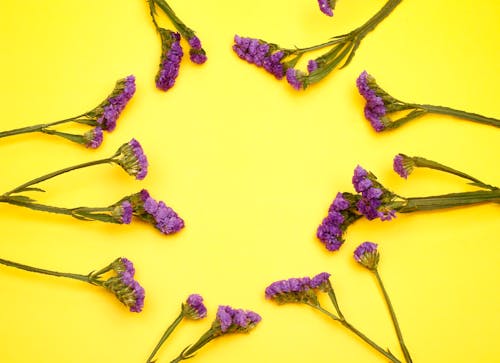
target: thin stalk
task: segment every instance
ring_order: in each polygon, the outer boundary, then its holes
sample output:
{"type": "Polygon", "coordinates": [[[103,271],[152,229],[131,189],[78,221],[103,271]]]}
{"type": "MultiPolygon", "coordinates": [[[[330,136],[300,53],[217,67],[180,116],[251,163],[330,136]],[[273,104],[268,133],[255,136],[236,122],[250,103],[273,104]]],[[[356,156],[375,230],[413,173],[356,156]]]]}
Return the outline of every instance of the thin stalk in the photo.
{"type": "Polygon", "coordinates": [[[32,272],[48,275],[59,277],[64,277],[78,280],[83,281],[88,283],[92,283],[87,275],[83,275],[70,273],[66,273],[49,270],[34,267],[7,260],[0,258],[0,263],[7,266],[27,271],[32,272]]]}
{"type": "Polygon", "coordinates": [[[38,132],[42,132],[45,128],[73,121],[78,118],[83,116],[86,114],[83,114],[78,116],[69,118],[62,120],[57,121],[50,123],[40,124],[24,127],[6,131],[0,132],[0,138],[16,135],[27,133],[38,132]]]}
{"type": "Polygon", "coordinates": [[[433,113],[453,116],[459,118],[476,122],[496,127],[500,127],[500,120],[493,118],[483,116],[478,114],[465,111],[458,110],[451,108],[443,106],[439,106],[423,104],[416,104],[411,106],[422,108],[433,113]]]}
{"type": "Polygon", "coordinates": [[[171,361],[171,363],[177,363],[183,360],[191,358],[193,354],[197,351],[202,347],[217,337],[219,335],[214,335],[214,332],[210,329],[202,335],[198,340],[197,342],[192,345],[187,347],[180,353],[178,357],[171,361]]]}
{"type": "Polygon", "coordinates": [[[378,352],[383,355],[393,363],[403,363],[396,358],[393,354],[385,350],[353,326],[344,319],[340,319],[336,316],[327,310],[318,305],[309,305],[325,314],[334,320],[339,322],[341,324],[360,338],[378,352]]]}
{"type": "Polygon", "coordinates": [[[181,35],[186,38],[189,39],[193,36],[194,36],[194,32],[184,24],[181,20],[175,13],[165,0],[153,0],[165,13],[170,19],[174,25],[181,35]]]}
{"type": "Polygon", "coordinates": [[[371,271],[373,271],[375,275],[377,281],[382,292],[393,323],[395,329],[399,344],[403,353],[406,363],[412,363],[412,359],[408,350],[404,342],[403,336],[400,327],[393,307],[391,301],[387,292],[380,276],[377,268],[371,271]]]}
{"type": "Polygon", "coordinates": [[[383,7],[364,24],[358,28],[354,31],[359,37],[359,41],[366,36],[370,32],[383,20],[400,4],[402,0],[389,0],[383,7]]]}
{"type": "Polygon", "coordinates": [[[161,347],[166,340],[183,319],[184,315],[182,311],[181,312],[178,316],[173,322],[167,329],[164,333],[159,341],[151,353],[146,361],[146,363],[151,363],[155,355],[161,347]]]}
{"type": "Polygon", "coordinates": [[[52,178],[71,171],[87,167],[96,165],[109,163],[114,162],[114,156],[112,157],[88,162],[69,167],[61,169],[62,170],[55,171],[34,179],[23,184],[15,188],[14,189],[3,194],[4,196],[8,196],[13,193],[22,192],[26,188],[52,178]]]}

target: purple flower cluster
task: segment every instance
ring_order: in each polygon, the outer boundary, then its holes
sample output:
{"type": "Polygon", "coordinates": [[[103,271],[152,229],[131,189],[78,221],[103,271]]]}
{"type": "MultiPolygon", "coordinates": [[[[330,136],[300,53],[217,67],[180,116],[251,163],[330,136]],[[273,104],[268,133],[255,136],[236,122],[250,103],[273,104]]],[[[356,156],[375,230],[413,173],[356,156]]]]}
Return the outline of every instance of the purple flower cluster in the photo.
{"type": "Polygon", "coordinates": [[[379,217],[382,220],[391,220],[395,215],[395,210],[380,211],[379,208],[383,206],[382,199],[384,196],[384,190],[378,187],[378,182],[375,186],[373,180],[365,169],[358,165],[355,169],[352,182],[356,191],[361,194],[362,198],[356,204],[358,211],[365,216],[369,221],[379,217]]]}
{"type": "Polygon", "coordinates": [[[327,292],[330,288],[329,280],[330,274],[325,272],[323,272],[311,278],[307,277],[299,278],[292,278],[285,280],[281,280],[274,282],[265,289],[265,295],[267,299],[272,299],[280,303],[300,302],[307,303],[315,303],[317,300],[315,290],[319,290],[327,292]]]}
{"type": "Polygon", "coordinates": [[[140,216],[155,225],[155,227],[165,234],[171,234],[178,231],[184,227],[184,222],[173,209],[169,207],[162,201],[159,202],[152,198],[147,190],[144,189],[139,193],[142,201],[142,206],[147,215],[148,216],[140,216]]]}
{"type": "Polygon", "coordinates": [[[112,264],[113,269],[117,272],[117,276],[111,277],[102,283],[102,285],[114,294],[124,305],[128,307],[131,312],[141,312],[144,305],[145,291],[143,287],[134,279],[135,269],[132,262],[125,258],[120,258],[112,264]]]}
{"type": "Polygon", "coordinates": [[[166,91],[174,86],[177,77],[179,72],[180,63],[183,55],[183,51],[180,45],[181,34],[161,28],[159,29],[162,42],[162,55],[160,65],[160,67],[156,76],[156,87],[161,90],[166,91]]]}
{"type": "Polygon", "coordinates": [[[343,194],[339,192],[333,201],[329,209],[327,217],[324,218],[317,230],[317,238],[324,243],[326,248],[330,251],[335,251],[339,249],[344,242],[342,238],[343,232],[345,229],[346,216],[351,206],[349,201],[345,199],[343,194]]]}
{"type": "Polygon", "coordinates": [[[318,64],[316,60],[312,59],[308,61],[307,68],[308,72],[311,73],[318,69],[318,64]]]}
{"type": "Polygon", "coordinates": [[[261,320],[261,316],[258,314],[252,311],[240,309],[234,309],[229,306],[224,306],[220,305],[218,309],[215,322],[212,326],[219,327],[222,334],[238,332],[247,332],[257,325],[261,320]]]}
{"type": "Polygon", "coordinates": [[[414,163],[412,159],[402,154],[398,154],[394,157],[393,162],[393,168],[395,172],[403,178],[407,179],[407,178],[411,172],[412,172],[414,167],[414,163]]]}
{"type": "Polygon", "coordinates": [[[191,48],[189,54],[190,52],[190,60],[195,63],[198,64],[202,64],[206,62],[207,58],[205,51],[202,48],[201,42],[199,38],[198,37],[194,35],[188,41],[188,43],[191,48]]]}
{"type": "Polygon", "coordinates": [[[263,67],[268,72],[274,75],[277,79],[281,79],[285,74],[285,67],[282,61],[285,55],[284,50],[277,50],[276,47],[269,44],[261,40],[252,38],[242,37],[235,35],[234,38],[234,44],[232,48],[238,56],[240,58],[259,67],[263,67]]]}
{"type": "Polygon", "coordinates": [[[369,242],[368,241],[361,244],[355,249],[354,254],[354,259],[359,263],[365,267],[369,269],[373,270],[377,268],[379,259],[378,247],[377,243],[369,242]]]}
{"type": "Polygon", "coordinates": [[[286,72],[286,77],[287,81],[294,89],[299,90],[305,88],[303,79],[304,81],[305,74],[301,71],[297,69],[293,68],[288,68],[286,72]]]}
{"type": "Polygon", "coordinates": [[[104,102],[105,106],[103,108],[102,114],[100,114],[97,120],[98,125],[104,130],[106,130],[110,132],[114,130],[116,126],[116,121],[123,110],[136,91],[135,78],[132,74],[124,79],[119,80],[111,96],[104,102]]]}
{"type": "Polygon", "coordinates": [[[318,4],[321,11],[322,12],[326,15],[332,17],[333,15],[333,10],[335,6],[335,0],[318,0],[318,4]]]}
{"type": "Polygon", "coordinates": [[[98,126],[85,133],[83,137],[85,141],[85,145],[87,148],[91,148],[93,149],[97,148],[102,144],[103,138],[103,133],[102,128],[98,126]]]}
{"type": "Polygon", "coordinates": [[[383,119],[386,114],[386,107],[382,98],[378,96],[375,90],[371,86],[370,88],[370,83],[374,81],[373,77],[369,75],[366,71],[363,71],[356,81],[357,87],[360,94],[365,98],[366,102],[365,106],[364,111],[365,116],[371,124],[374,129],[378,132],[382,131],[387,127],[384,123],[383,119]]]}
{"type": "Polygon", "coordinates": [[[122,166],[125,171],[129,174],[133,176],[138,180],[142,180],[146,177],[148,169],[148,161],[146,156],[141,145],[137,140],[133,138],[127,143],[122,145],[119,150],[119,156],[117,159],[113,159],[115,162],[122,166]]]}
{"type": "Polygon", "coordinates": [[[127,200],[126,200],[121,203],[121,212],[122,210],[121,217],[121,223],[126,224],[130,224],[132,219],[133,209],[131,203],[127,200]]]}
{"type": "Polygon", "coordinates": [[[207,317],[207,310],[203,302],[202,296],[197,294],[191,294],[187,299],[185,304],[183,304],[182,308],[184,316],[192,320],[196,320],[207,317]]]}

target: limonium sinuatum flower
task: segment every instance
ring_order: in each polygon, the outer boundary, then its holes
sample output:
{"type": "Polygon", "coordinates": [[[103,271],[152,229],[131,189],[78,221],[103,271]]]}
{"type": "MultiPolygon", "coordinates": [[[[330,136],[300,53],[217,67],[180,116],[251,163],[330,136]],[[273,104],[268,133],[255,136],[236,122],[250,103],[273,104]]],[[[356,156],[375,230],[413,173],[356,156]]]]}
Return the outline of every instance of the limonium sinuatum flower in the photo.
{"type": "Polygon", "coordinates": [[[378,245],[375,243],[366,241],[368,242],[364,242],[357,247],[354,252],[354,259],[363,266],[371,270],[376,269],[378,265],[379,259],[378,245]]]}

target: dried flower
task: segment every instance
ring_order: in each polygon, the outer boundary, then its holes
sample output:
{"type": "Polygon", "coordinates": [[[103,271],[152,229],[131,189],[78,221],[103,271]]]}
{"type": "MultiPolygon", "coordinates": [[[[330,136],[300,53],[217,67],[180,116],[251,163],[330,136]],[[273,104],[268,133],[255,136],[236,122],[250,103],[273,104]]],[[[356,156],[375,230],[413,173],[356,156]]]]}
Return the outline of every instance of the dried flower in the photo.
{"type": "MultiPolygon", "coordinates": [[[[388,16],[402,0],[388,0],[386,4],[370,19],[364,24],[345,34],[332,37],[327,42],[303,48],[284,48],[277,45],[260,39],[244,38],[235,35],[233,49],[240,58],[265,69],[279,80],[285,75],[288,82],[295,90],[305,89],[310,85],[320,81],[341,64],[340,68],[347,66],[352,59],[363,38],[377,26],[384,18],[388,16]],[[317,58],[309,60],[307,67],[308,74],[295,67],[304,54],[325,48],[331,48],[317,58]]],[[[320,10],[331,17],[337,0],[318,0],[320,10]]]]}
{"type": "Polygon", "coordinates": [[[194,35],[189,39],[188,40],[188,44],[189,44],[191,48],[189,52],[190,54],[190,60],[195,63],[198,64],[202,64],[206,62],[207,58],[206,54],[202,47],[200,39],[196,36],[194,35]]]}
{"type": "Polygon", "coordinates": [[[330,274],[323,272],[311,278],[307,277],[299,278],[292,278],[285,280],[281,280],[274,282],[265,289],[265,295],[267,299],[273,300],[280,304],[289,303],[303,303],[311,305],[318,305],[317,290],[327,292],[329,291],[331,286],[329,280],[330,274]]]}
{"type": "Polygon", "coordinates": [[[207,310],[203,302],[202,296],[197,294],[191,294],[186,301],[182,306],[182,311],[184,316],[190,319],[195,320],[201,319],[207,317],[207,310]]]}
{"type": "Polygon", "coordinates": [[[146,156],[140,143],[135,139],[131,139],[129,142],[124,144],[119,148],[117,156],[113,158],[113,161],[118,164],[129,174],[140,180],[144,179],[147,174],[148,166],[148,161],[146,156]]]}
{"type": "Polygon", "coordinates": [[[365,116],[375,130],[379,132],[389,129],[396,128],[412,120],[429,113],[441,114],[448,115],[497,127],[500,127],[500,120],[495,119],[472,113],[458,110],[442,106],[438,106],[423,104],[409,103],[396,99],[390,95],[378,85],[376,81],[371,75],[365,71],[361,73],[356,82],[359,93],[363,96],[366,102],[364,109],[365,116]],[[389,116],[403,111],[407,113],[398,119],[394,120],[389,116]]]}
{"type": "Polygon", "coordinates": [[[378,245],[372,242],[364,242],[358,246],[354,252],[354,259],[363,266],[371,270],[375,270],[377,268],[379,260],[378,245]]]}

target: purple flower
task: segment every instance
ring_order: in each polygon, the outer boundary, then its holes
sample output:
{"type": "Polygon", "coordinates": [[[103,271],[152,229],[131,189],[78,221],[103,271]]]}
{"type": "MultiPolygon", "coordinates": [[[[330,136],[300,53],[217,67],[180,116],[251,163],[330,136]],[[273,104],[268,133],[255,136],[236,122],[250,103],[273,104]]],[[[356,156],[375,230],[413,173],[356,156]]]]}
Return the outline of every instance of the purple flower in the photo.
{"type": "Polygon", "coordinates": [[[327,292],[330,287],[329,280],[330,274],[323,272],[313,277],[312,279],[308,277],[298,278],[292,278],[285,280],[281,280],[271,283],[265,290],[265,298],[275,300],[278,304],[291,303],[296,303],[300,302],[302,303],[317,304],[317,298],[315,290],[319,290],[327,292]]]}
{"type": "Polygon", "coordinates": [[[202,47],[200,39],[196,36],[194,34],[188,41],[189,44],[191,48],[199,50],[203,48],[202,47]]]}
{"type": "Polygon", "coordinates": [[[316,235],[319,240],[324,243],[326,248],[330,251],[334,251],[339,250],[343,243],[342,236],[342,231],[339,224],[335,224],[333,219],[328,216],[324,218],[322,224],[318,227],[316,235]]]}
{"type": "Polygon", "coordinates": [[[156,87],[161,90],[166,91],[174,86],[177,77],[179,72],[180,64],[183,55],[183,51],[180,45],[181,34],[161,28],[159,30],[162,42],[162,55],[160,65],[160,67],[156,76],[156,87]]]}
{"type": "Polygon", "coordinates": [[[409,157],[403,154],[398,154],[394,157],[393,164],[393,168],[395,172],[403,178],[407,179],[408,175],[413,171],[415,164],[411,157],[409,157]]]}
{"type": "Polygon", "coordinates": [[[146,156],[141,145],[136,139],[132,139],[132,140],[125,144],[120,147],[118,157],[112,160],[117,163],[129,174],[140,180],[144,179],[147,174],[148,166],[148,161],[146,156]]]}
{"type": "Polygon", "coordinates": [[[218,309],[216,316],[216,321],[218,321],[219,322],[222,333],[225,333],[233,323],[232,318],[232,311],[231,307],[227,306],[219,306],[218,309]]]}
{"type": "Polygon", "coordinates": [[[234,39],[234,44],[232,48],[237,55],[242,59],[259,67],[263,67],[268,72],[274,75],[278,79],[284,78],[285,70],[283,63],[282,65],[282,60],[286,54],[283,51],[278,49],[275,45],[271,45],[263,41],[258,39],[241,37],[235,34],[234,39]]]}
{"type": "Polygon", "coordinates": [[[329,0],[318,0],[318,4],[321,11],[322,12],[326,15],[332,17],[333,15],[333,10],[335,6],[335,1],[329,0]]]}
{"type": "Polygon", "coordinates": [[[110,132],[115,129],[117,120],[123,110],[136,91],[135,78],[133,75],[127,77],[118,81],[112,94],[103,102],[103,106],[98,107],[97,123],[102,129],[110,132]]]}
{"type": "Polygon", "coordinates": [[[247,332],[257,325],[261,320],[260,315],[252,311],[239,309],[234,309],[229,306],[223,306],[219,306],[213,326],[219,329],[221,334],[237,332],[247,332]]]}
{"type": "Polygon", "coordinates": [[[314,289],[318,288],[322,290],[323,291],[327,290],[329,287],[329,283],[328,285],[330,274],[326,272],[322,272],[312,278],[310,286],[314,289]]]}
{"type": "Polygon", "coordinates": [[[387,127],[383,120],[386,114],[386,107],[382,98],[378,96],[375,90],[371,86],[371,82],[374,82],[373,78],[364,70],[358,78],[356,82],[359,93],[365,98],[366,102],[364,110],[365,117],[369,120],[373,128],[378,132],[382,131],[387,127]]]}
{"type": "Polygon", "coordinates": [[[130,224],[132,219],[133,209],[131,204],[128,200],[124,200],[119,207],[120,211],[119,221],[124,224],[130,224]]]}
{"type": "Polygon", "coordinates": [[[354,259],[359,263],[365,267],[371,270],[375,270],[377,268],[379,260],[378,245],[372,242],[364,242],[357,247],[354,252],[354,259]]]}
{"type": "Polygon", "coordinates": [[[339,192],[336,196],[330,207],[329,212],[338,211],[342,211],[347,209],[350,207],[350,203],[346,200],[341,192],[339,192]]]}
{"type": "Polygon", "coordinates": [[[103,134],[102,129],[98,126],[93,129],[89,131],[84,134],[85,145],[86,147],[94,149],[98,147],[102,144],[103,138],[103,134]]]}
{"type": "Polygon", "coordinates": [[[187,299],[185,304],[183,304],[182,308],[184,316],[188,318],[193,320],[197,320],[203,318],[207,316],[207,310],[203,302],[202,296],[197,294],[191,294],[187,299]]]}
{"type": "Polygon", "coordinates": [[[199,50],[195,49],[190,49],[190,53],[189,51],[190,56],[190,60],[194,63],[198,64],[202,64],[206,62],[207,58],[205,51],[203,49],[199,50]]]}
{"type": "Polygon", "coordinates": [[[318,63],[314,60],[312,59],[308,61],[307,68],[308,72],[311,73],[316,70],[318,69],[318,63]]]}
{"type": "Polygon", "coordinates": [[[138,195],[139,198],[133,197],[134,201],[133,205],[135,214],[140,218],[147,222],[152,224],[164,234],[171,234],[178,231],[184,227],[184,222],[173,209],[168,206],[162,201],[159,202],[152,198],[147,190],[143,189],[138,195]]]}
{"type": "Polygon", "coordinates": [[[286,77],[287,81],[294,89],[299,90],[305,88],[304,81],[304,79],[305,75],[299,70],[292,68],[288,68],[286,72],[286,77]]]}

